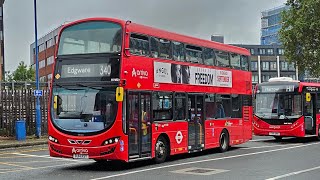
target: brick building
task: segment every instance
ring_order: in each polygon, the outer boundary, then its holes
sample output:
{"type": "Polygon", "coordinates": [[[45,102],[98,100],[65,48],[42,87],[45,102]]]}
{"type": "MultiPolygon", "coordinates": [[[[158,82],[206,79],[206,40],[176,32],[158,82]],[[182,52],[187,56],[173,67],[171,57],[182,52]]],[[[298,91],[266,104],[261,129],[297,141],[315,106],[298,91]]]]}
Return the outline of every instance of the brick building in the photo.
{"type": "MultiPolygon", "coordinates": [[[[54,62],[54,56],[56,45],[58,32],[62,26],[59,26],[59,27],[55,29],[39,39],[38,40],[38,49],[39,55],[38,53],[39,67],[39,76],[40,82],[47,82],[51,80],[52,78],[52,66],[54,62]]],[[[34,43],[30,45],[30,63],[33,68],[35,68],[35,60],[36,62],[35,55],[35,43],[34,43]]]]}

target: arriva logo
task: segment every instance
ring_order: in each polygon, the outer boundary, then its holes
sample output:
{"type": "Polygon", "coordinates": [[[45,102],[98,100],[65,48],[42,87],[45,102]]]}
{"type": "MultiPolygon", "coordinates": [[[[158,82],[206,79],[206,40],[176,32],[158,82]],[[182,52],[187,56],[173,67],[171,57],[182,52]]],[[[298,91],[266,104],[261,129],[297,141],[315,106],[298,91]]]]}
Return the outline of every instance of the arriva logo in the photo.
{"type": "Polygon", "coordinates": [[[141,79],[147,79],[148,77],[148,71],[142,70],[135,70],[135,68],[133,68],[132,73],[132,77],[137,77],[137,76],[141,79]]]}
{"type": "Polygon", "coordinates": [[[72,154],[88,154],[88,149],[79,149],[73,148],[72,150],[72,154]]]}

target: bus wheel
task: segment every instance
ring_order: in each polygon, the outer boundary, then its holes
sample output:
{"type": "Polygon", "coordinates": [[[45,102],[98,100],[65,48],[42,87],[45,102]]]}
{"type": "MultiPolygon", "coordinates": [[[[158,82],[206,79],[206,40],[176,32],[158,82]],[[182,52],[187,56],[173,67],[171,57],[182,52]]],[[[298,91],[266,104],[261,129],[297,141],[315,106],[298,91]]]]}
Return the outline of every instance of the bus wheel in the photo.
{"type": "Polygon", "coordinates": [[[283,137],[281,136],[272,136],[274,137],[276,141],[281,141],[283,137]]]}
{"type": "Polygon", "coordinates": [[[167,157],[168,153],[168,143],[164,137],[162,136],[160,136],[157,140],[155,147],[155,162],[157,163],[161,163],[165,161],[167,157]]]}
{"type": "Polygon", "coordinates": [[[220,145],[219,146],[220,152],[224,152],[228,150],[229,146],[229,135],[227,131],[225,130],[223,130],[220,135],[219,142],[220,145]]]}

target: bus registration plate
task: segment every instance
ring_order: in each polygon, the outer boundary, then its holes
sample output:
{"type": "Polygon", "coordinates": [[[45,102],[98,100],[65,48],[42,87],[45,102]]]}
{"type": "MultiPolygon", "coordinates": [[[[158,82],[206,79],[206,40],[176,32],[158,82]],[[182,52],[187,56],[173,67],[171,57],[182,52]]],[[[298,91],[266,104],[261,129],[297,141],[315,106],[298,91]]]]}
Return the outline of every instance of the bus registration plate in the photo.
{"type": "Polygon", "coordinates": [[[87,159],[90,157],[86,154],[73,154],[73,159],[87,159]]]}
{"type": "Polygon", "coordinates": [[[280,136],[280,133],[278,132],[269,132],[269,135],[276,136],[280,136]]]}

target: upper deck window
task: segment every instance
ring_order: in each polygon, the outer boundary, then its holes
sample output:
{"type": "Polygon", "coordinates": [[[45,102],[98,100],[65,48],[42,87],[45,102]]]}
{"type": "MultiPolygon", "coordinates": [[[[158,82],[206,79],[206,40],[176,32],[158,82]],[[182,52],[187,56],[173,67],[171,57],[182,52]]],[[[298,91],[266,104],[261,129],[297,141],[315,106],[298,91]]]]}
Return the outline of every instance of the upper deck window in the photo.
{"type": "Polygon", "coordinates": [[[190,45],[186,45],[186,52],[187,62],[198,63],[203,63],[202,56],[202,48],[197,46],[190,45]]]}
{"type": "Polygon", "coordinates": [[[149,55],[149,40],[147,36],[135,34],[131,34],[130,39],[130,43],[129,45],[130,49],[130,53],[132,54],[145,56],[149,55]]]}
{"type": "Polygon", "coordinates": [[[244,70],[248,71],[249,69],[249,63],[248,56],[246,56],[242,55],[241,58],[241,69],[244,70]]]}
{"type": "Polygon", "coordinates": [[[231,67],[235,68],[236,69],[241,69],[240,59],[240,55],[239,54],[231,53],[230,52],[230,57],[231,67]]]}
{"type": "Polygon", "coordinates": [[[205,48],[203,51],[203,57],[204,63],[205,65],[209,65],[214,66],[215,64],[215,55],[213,50],[208,48],[205,48]]]}
{"type": "Polygon", "coordinates": [[[173,40],[172,44],[173,42],[173,59],[179,61],[184,61],[185,59],[185,51],[184,44],[179,42],[174,42],[173,40]]]}
{"type": "Polygon", "coordinates": [[[96,21],[87,22],[81,23],[65,28],[62,32],[60,39],[59,47],[58,51],[58,55],[84,54],[99,53],[117,53],[121,51],[122,27],[118,24],[108,22],[96,21]]]}
{"type": "Polygon", "coordinates": [[[217,66],[226,67],[230,67],[230,61],[229,56],[227,52],[219,51],[217,51],[215,52],[217,60],[217,64],[216,64],[217,66]]]}

